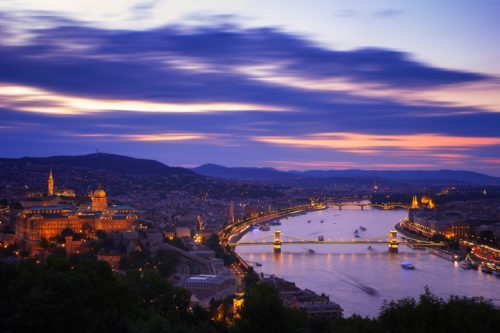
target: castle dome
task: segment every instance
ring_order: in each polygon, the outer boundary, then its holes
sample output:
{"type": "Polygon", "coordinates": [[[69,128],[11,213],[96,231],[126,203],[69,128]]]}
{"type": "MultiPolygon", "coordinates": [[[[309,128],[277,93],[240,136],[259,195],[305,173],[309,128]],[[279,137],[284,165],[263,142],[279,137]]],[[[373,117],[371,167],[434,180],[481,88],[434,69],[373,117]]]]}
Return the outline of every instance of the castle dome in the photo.
{"type": "Polygon", "coordinates": [[[428,203],[432,200],[431,199],[429,196],[425,195],[421,198],[421,203],[424,204],[430,204],[428,203]]]}
{"type": "Polygon", "coordinates": [[[96,198],[106,198],[106,193],[102,187],[99,187],[95,192],[94,190],[93,196],[96,198]]]}

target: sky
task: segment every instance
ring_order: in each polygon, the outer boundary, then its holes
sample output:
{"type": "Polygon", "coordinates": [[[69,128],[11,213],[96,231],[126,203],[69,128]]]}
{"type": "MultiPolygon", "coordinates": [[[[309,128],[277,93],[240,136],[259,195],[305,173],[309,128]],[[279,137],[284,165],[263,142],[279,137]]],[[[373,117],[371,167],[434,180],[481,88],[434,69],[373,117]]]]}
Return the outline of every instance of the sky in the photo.
{"type": "Polygon", "coordinates": [[[166,0],[1,0],[0,8],[0,157],[11,157],[89,154],[98,151],[158,160],[169,165],[191,167],[207,163],[235,166],[273,167],[286,170],[327,169],[464,169],[500,176],[500,24],[500,1],[424,0],[413,1],[359,0],[342,1],[322,0],[299,1],[253,0],[170,1],[166,0]]]}

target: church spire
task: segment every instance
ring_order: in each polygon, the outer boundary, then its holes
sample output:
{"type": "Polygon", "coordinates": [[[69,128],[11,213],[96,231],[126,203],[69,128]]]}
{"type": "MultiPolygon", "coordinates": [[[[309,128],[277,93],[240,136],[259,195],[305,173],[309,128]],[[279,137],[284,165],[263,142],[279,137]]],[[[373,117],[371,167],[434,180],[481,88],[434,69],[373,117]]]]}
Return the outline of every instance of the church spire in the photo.
{"type": "Polygon", "coordinates": [[[48,181],[48,196],[52,196],[54,193],[54,182],[52,172],[52,167],[50,170],[48,181]]]}
{"type": "Polygon", "coordinates": [[[418,209],[419,207],[417,196],[415,196],[417,195],[413,196],[411,207],[413,209],[418,209]]]}

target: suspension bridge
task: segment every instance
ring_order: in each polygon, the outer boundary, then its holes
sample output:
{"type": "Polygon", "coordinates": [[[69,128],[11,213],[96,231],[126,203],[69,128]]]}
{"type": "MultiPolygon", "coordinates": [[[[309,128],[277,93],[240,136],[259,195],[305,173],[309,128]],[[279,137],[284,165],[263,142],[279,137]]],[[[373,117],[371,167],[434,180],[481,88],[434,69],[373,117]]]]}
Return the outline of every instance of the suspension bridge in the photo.
{"type": "Polygon", "coordinates": [[[330,208],[336,208],[341,211],[343,207],[350,206],[356,206],[361,208],[362,211],[366,207],[372,207],[381,208],[386,210],[398,208],[402,208],[407,209],[411,206],[408,204],[398,202],[376,203],[372,203],[367,201],[353,202],[343,202],[327,201],[326,206],[330,208]]]}
{"type": "Polygon", "coordinates": [[[310,240],[282,234],[279,230],[275,230],[273,234],[264,237],[242,242],[228,243],[228,245],[232,247],[241,246],[268,246],[272,245],[274,253],[281,253],[281,249],[283,245],[303,245],[307,244],[336,245],[341,244],[345,245],[349,244],[354,245],[379,244],[388,244],[389,252],[397,254],[399,245],[407,245],[425,247],[443,246],[446,244],[419,240],[407,237],[401,242],[397,237],[397,230],[390,230],[389,235],[383,235],[366,239],[352,240],[324,240],[320,239],[314,240],[310,240]]]}

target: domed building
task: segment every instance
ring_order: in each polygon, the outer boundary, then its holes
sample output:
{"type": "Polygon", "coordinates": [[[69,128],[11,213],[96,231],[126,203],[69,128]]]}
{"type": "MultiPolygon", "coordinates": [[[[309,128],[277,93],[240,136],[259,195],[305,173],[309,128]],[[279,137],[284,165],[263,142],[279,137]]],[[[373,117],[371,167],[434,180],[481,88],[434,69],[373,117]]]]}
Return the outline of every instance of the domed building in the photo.
{"type": "Polygon", "coordinates": [[[422,196],[421,200],[421,204],[424,205],[428,205],[431,200],[431,198],[429,196],[425,195],[423,196],[422,196]]]}
{"type": "Polygon", "coordinates": [[[102,186],[99,186],[98,189],[91,193],[89,196],[91,200],[91,209],[94,211],[106,211],[108,207],[107,199],[106,194],[102,186]]]}
{"type": "Polygon", "coordinates": [[[84,207],[77,207],[73,205],[58,205],[36,206],[25,209],[17,215],[16,226],[16,241],[23,247],[34,253],[40,249],[40,243],[43,238],[48,239],[60,235],[63,230],[69,229],[76,233],[81,233],[86,230],[94,231],[101,230],[109,232],[116,231],[128,231],[134,229],[134,224],[138,218],[136,210],[130,206],[114,205],[108,205],[107,196],[102,186],[99,186],[96,190],[90,193],[91,205],[84,207]]]}
{"type": "Polygon", "coordinates": [[[422,208],[434,209],[435,208],[435,204],[433,200],[430,196],[424,195],[421,199],[421,204],[422,208]]]}

